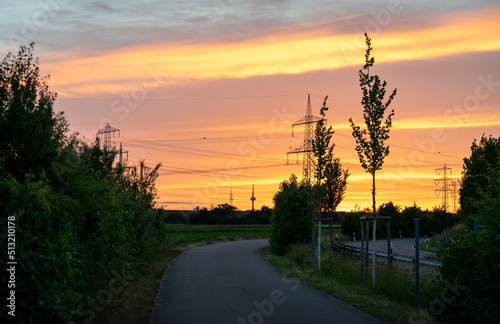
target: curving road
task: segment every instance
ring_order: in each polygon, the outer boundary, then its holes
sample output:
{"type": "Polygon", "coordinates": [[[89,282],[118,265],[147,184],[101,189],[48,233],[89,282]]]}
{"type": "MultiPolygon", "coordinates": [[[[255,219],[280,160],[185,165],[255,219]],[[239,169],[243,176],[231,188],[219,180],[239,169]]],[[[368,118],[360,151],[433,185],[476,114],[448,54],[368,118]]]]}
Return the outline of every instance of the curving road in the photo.
{"type": "Polygon", "coordinates": [[[382,323],[381,321],[327,295],[319,291],[287,277],[265,260],[261,250],[268,245],[268,240],[247,240],[208,245],[187,250],[176,258],[168,268],[157,298],[157,305],[154,310],[152,323],[184,324],[193,323],[214,323],[218,324],[229,323],[245,324],[268,323],[284,324],[297,323],[382,323]]]}

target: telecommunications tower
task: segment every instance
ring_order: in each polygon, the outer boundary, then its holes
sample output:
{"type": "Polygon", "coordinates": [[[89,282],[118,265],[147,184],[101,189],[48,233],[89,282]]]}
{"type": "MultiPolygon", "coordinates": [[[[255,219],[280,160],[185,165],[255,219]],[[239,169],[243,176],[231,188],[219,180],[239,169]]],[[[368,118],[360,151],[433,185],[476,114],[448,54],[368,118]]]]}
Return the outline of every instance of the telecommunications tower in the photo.
{"type": "Polygon", "coordinates": [[[314,162],[313,159],[313,154],[312,141],[314,137],[314,126],[321,118],[312,115],[312,111],[310,99],[310,94],[308,94],[308,100],[306,110],[306,115],[294,123],[292,125],[292,137],[293,135],[293,126],[305,125],[304,138],[303,143],[291,151],[286,154],[294,154],[303,153],[303,179],[307,179],[309,181],[311,176],[314,162]]]}
{"type": "Polygon", "coordinates": [[[252,197],[250,199],[252,202],[252,211],[254,211],[254,203],[256,199],[254,195],[254,185],[252,185],[252,197]]]}

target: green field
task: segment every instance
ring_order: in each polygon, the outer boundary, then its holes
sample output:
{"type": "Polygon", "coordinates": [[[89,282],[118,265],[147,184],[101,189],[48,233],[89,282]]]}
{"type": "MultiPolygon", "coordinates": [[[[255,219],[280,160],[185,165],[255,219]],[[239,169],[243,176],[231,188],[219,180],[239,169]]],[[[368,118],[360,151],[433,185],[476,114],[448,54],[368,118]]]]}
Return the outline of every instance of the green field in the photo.
{"type": "Polygon", "coordinates": [[[167,225],[168,239],[170,244],[177,246],[184,246],[195,243],[209,243],[221,241],[226,241],[263,238],[269,238],[270,232],[270,227],[267,225],[167,225]]]}

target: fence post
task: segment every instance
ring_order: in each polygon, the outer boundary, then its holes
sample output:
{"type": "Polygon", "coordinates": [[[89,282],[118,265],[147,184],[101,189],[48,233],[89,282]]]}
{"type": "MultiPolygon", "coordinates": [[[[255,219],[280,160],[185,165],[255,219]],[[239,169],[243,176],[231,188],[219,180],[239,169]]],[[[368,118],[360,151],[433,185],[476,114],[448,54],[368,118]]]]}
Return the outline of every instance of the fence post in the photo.
{"type": "Polygon", "coordinates": [[[316,224],[315,220],[313,220],[312,233],[311,250],[311,266],[314,266],[315,256],[314,258],[315,252],[315,238],[316,228],[316,224]]]}
{"type": "Polygon", "coordinates": [[[369,257],[369,236],[370,238],[369,227],[370,223],[367,219],[366,221],[366,229],[365,234],[366,246],[365,259],[366,257],[365,268],[365,283],[368,283],[368,275],[369,257]]]}
{"type": "Polygon", "coordinates": [[[415,295],[416,301],[416,308],[420,307],[419,306],[419,222],[420,218],[415,218],[415,270],[415,279],[416,279],[415,283],[415,287],[416,297],[415,295]]]}
{"type": "Polygon", "coordinates": [[[331,266],[332,258],[332,220],[330,220],[330,224],[329,229],[330,233],[328,234],[330,234],[329,241],[329,263],[331,266]]]}
{"type": "Polygon", "coordinates": [[[389,219],[387,222],[387,228],[388,246],[388,251],[387,256],[388,262],[388,266],[390,266],[392,265],[391,250],[391,225],[390,227],[391,222],[389,219]]]}
{"type": "Polygon", "coordinates": [[[363,220],[360,220],[361,234],[360,233],[361,239],[361,249],[360,254],[361,264],[361,268],[360,283],[362,287],[363,285],[364,267],[364,227],[363,220]]]}
{"type": "Polygon", "coordinates": [[[376,266],[376,227],[377,221],[375,220],[373,220],[373,226],[372,231],[373,229],[373,234],[372,241],[373,239],[372,256],[372,285],[375,286],[376,276],[376,270],[375,272],[376,266]]]}

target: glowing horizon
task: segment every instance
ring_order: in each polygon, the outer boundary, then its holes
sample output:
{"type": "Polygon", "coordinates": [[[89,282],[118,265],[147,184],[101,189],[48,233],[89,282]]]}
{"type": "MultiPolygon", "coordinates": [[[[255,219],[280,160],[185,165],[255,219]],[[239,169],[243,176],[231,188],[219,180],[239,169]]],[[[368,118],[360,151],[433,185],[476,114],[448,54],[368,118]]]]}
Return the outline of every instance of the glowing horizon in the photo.
{"type": "Polygon", "coordinates": [[[377,205],[391,201],[398,205],[432,208],[441,204],[441,196],[436,196],[434,179],[441,177],[434,171],[445,164],[453,169],[450,178],[459,179],[464,157],[469,155],[471,143],[483,134],[500,137],[500,36],[500,5],[481,0],[473,2],[459,1],[443,4],[427,1],[382,2],[373,0],[362,2],[326,2],[318,0],[307,4],[283,1],[244,5],[216,1],[168,2],[161,6],[149,0],[137,4],[125,0],[124,5],[83,5],[69,2],[49,13],[37,4],[8,3],[5,9],[12,14],[0,22],[5,33],[0,38],[0,50],[12,48],[14,41],[34,41],[42,75],[50,74],[49,90],[59,93],[54,109],[65,112],[71,127],[89,142],[107,122],[122,131],[113,141],[122,143],[131,163],[144,159],[147,165],[163,164],[157,184],[159,200],[174,209],[188,209],[228,203],[231,187],[236,207],[242,210],[250,208],[251,186],[255,183],[256,207],[272,205],[272,198],[280,183],[292,174],[302,177],[302,156],[286,154],[302,143],[304,128],[296,127],[292,138],[292,124],[305,114],[307,94],[311,94],[313,114],[317,115],[324,97],[329,95],[327,119],[334,130],[335,154],[350,171],[346,195],[338,210],[371,207],[371,176],[360,167],[348,121],[351,116],[357,125],[363,124],[358,72],[364,62],[365,47],[363,33],[369,32],[376,64],[370,71],[388,82],[387,91],[399,90],[389,109],[395,110],[389,142],[390,153],[376,177],[377,205]],[[49,18],[44,24],[31,19],[41,12],[49,18]]]}

